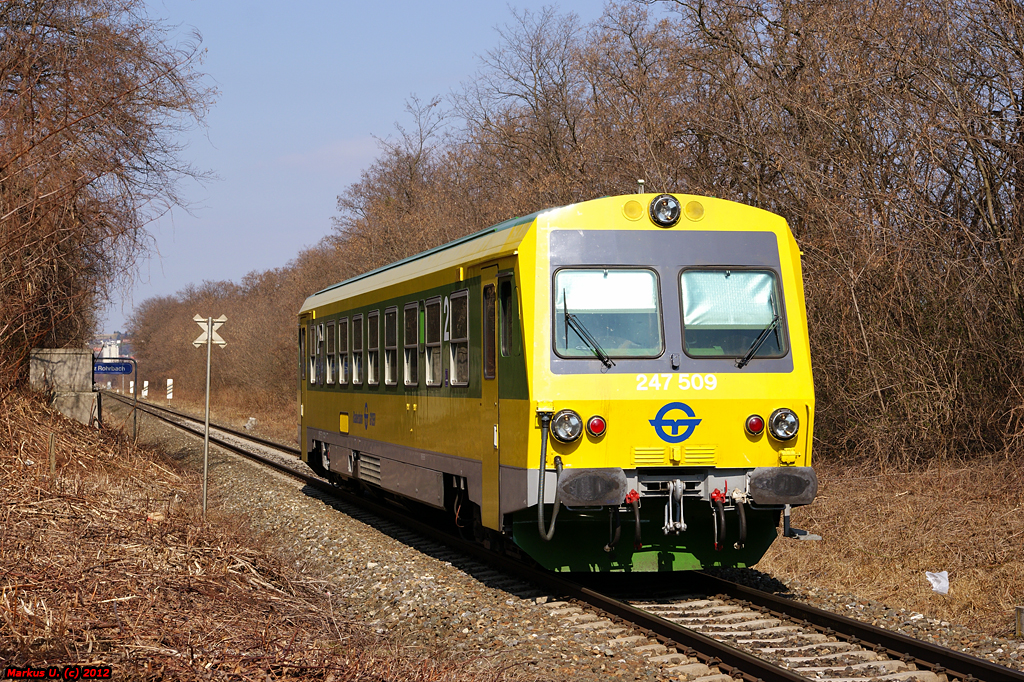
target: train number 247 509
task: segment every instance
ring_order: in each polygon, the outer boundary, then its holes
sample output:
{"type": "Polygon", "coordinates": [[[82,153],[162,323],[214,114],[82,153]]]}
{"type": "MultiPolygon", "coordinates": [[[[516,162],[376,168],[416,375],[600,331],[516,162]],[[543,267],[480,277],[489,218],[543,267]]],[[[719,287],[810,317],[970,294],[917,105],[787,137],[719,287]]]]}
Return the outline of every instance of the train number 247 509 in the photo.
{"type": "Polygon", "coordinates": [[[713,374],[680,374],[667,373],[650,375],[642,374],[636,374],[637,391],[656,390],[671,390],[673,386],[679,390],[715,390],[717,386],[717,377],[713,374]]]}

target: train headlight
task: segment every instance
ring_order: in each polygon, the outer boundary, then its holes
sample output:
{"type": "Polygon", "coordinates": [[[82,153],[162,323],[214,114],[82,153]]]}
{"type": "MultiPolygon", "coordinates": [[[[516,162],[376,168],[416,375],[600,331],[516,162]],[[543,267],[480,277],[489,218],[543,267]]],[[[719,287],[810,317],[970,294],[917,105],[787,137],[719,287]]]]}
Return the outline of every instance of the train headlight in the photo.
{"type": "Polygon", "coordinates": [[[589,435],[596,438],[602,437],[605,433],[607,429],[607,423],[603,417],[596,415],[587,420],[586,429],[589,435]]]}
{"type": "Polygon", "coordinates": [[[654,198],[649,207],[649,211],[652,221],[661,227],[671,227],[679,221],[681,214],[681,207],[679,201],[674,197],[668,194],[661,194],[654,198]]]}
{"type": "Polygon", "coordinates": [[[770,434],[779,441],[787,441],[793,439],[797,434],[799,427],[799,421],[797,415],[791,410],[787,408],[781,408],[774,411],[769,418],[767,426],[770,434]]]}
{"type": "Polygon", "coordinates": [[[583,428],[583,421],[579,414],[572,410],[568,409],[564,409],[555,414],[551,421],[550,428],[551,435],[557,440],[563,443],[570,443],[580,438],[583,428]]]}

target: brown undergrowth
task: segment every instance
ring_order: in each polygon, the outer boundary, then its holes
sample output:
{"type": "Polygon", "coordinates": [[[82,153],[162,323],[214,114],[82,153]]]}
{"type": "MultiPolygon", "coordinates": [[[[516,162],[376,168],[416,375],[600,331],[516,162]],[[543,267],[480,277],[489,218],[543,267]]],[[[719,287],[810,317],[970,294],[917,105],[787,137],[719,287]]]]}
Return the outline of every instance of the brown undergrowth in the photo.
{"type": "Polygon", "coordinates": [[[1013,607],[1024,602],[1024,467],[1010,459],[997,458],[930,467],[922,472],[896,473],[842,468],[834,464],[818,465],[820,495],[812,505],[794,511],[794,524],[824,537],[820,542],[777,541],[758,568],[784,580],[796,579],[806,587],[822,587],[863,599],[873,599],[894,608],[904,608],[1000,636],[1014,636],[1013,607]],[[924,571],[948,571],[950,587],[946,596],[933,591],[924,571]]]}
{"type": "Polygon", "coordinates": [[[0,661],[8,666],[111,665],[116,679],[213,679],[252,680],[313,678],[331,680],[448,680],[495,679],[499,674],[437,652],[416,658],[338,612],[323,584],[258,549],[239,521],[211,516],[205,523],[198,512],[198,476],[114,434],[89,430],[50,411],[36,399],[9,393],[0,396],[0,661]],[[53,474],[48,457],[53,437],[53,474]]]}

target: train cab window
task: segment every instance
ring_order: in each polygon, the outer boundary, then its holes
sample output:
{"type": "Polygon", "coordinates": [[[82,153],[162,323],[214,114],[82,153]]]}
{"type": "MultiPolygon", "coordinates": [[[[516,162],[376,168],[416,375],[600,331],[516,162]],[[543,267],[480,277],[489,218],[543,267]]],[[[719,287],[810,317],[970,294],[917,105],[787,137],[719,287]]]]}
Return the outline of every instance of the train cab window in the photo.
{"type": "Polygon", "coordinates": [[[315,324],[308,325],[308,340],[309,356],[308,360],[309,376],[309,381],[311,385],[316,385],[316,357],[317,353],[316,328],[315,324]]]}
{"type": "Polygon", "coordinates": [[[555,305],[553,312],[554,350],[558,356],[568,358],[650,358],[659,356],[664,352],[658,278],[653,271],[645,269],[601,268],[561,269],[554,275],[555,305]]]}
{"type": "Polygon", "coordinates": [[[418,304],[414,303],[405,306],[404,311],[404,382],[406,386],[418,386],[418,354],[419,308],[418,304]]]}
{"type": "Polygon", "coordinates": [[[379,384],[380,378],[379,374],[380,332],[380,318],[379,311],[373,311],[368,314],[367,319],[367,383],[373,385],[379,384]]]}
{"type": "Polygon", "coordinates": [[[426,301],[426,335],[425,350],[426,382],[427,386],[442,386],[442,371],[441,348],[442,339],[441,332],[442,324],[441,320],[442,308],[441,298],[426,301]]]}
{"type": "Polygon", "coordinates": [[[513,322],[516,318],[513,306],[514,302],[512,282],[507,279],[499,282],[499,290],[500,336],[500,352],[503,357],[508,357],[512,355],[513,332],[513,322]]]}
{"type": "Polygon", "coordinates": [[[298,336],[299,358],[299,364],[300,382],[305,380],[307,372],[306,371],[305,356],[306,350],[306,336],[307,332],[305,326],[300,326],[298,336]]]}
{"type": "Polygon", "coordinates": [[[348,324],[348,319],[345,318],[338,321],[338,372],[339,376],[338,383],[345,386],[348,383],[349,371],[348,324]]]}
{"type": "Polygon", "coordinates": [[[362,315],[353,316],[352,323],[353,327],[352,332],[352,381],[354,385],[362,385],[363,381],[363,317],[362,315]]]}
{"type": "Polygon", "coordinates": [[[494,379],[496,375],[496,293],[494,284],[488,284],[483,289],[483,374],[485,379],[494,379]]]}
{"type": "Polygon", "coordinates": [[[767,334],[752,357],[781,357],[787,353],[776,276],[770,271],[715,269],[688,269],[680,274],[681,300],[683,315],[683,347],[688,356],[699,357],[741,358],[754,348],[762,334],[767,334]]]}
{"type": "Polygon", "coordinates": [[[397,308],[391,308],[384,311],[384,346],[385,382],[388,386],[397,384],[397,308]]]}
{"type": "Polygon", "coordinates": [[[469,381],[469,304],[468,291],[454,293],[450,298],[450,338],[449,349],[450,355],[451,385],[468,385],[469,381]]]}
{"type": "Polygon", "coordinates": [[[326,383],[332,385],[336,383],[335,333],[335,322],[328,322],[325,328],[325,367],[326,383]]]}

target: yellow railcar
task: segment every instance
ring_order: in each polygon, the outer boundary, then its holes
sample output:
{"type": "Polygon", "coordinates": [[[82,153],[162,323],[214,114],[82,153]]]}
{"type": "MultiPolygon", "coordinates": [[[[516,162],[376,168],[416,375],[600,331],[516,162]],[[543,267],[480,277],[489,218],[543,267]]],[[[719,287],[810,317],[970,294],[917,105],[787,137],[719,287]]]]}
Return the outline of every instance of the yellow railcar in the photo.
{"type": "Polygon", "coordinates": [[[817,488],[811,457],[814,400],[799,250],[782,217],[729,201],[687,195],[647,194],[610,197],[543,211],[509,221],[318,292],[307,299],[300,312],[300,441],[305,460],[321,475],[446,510],[481,541],[518,548],[552,571],[684,570],[710,566],[750,566],[758,561],[776,536],[781,511],[813,501],[817,488]]]}

